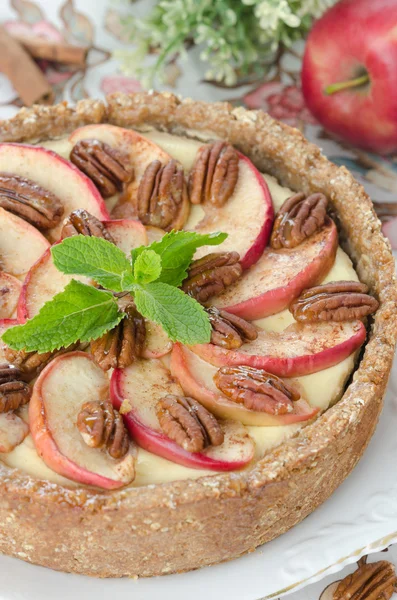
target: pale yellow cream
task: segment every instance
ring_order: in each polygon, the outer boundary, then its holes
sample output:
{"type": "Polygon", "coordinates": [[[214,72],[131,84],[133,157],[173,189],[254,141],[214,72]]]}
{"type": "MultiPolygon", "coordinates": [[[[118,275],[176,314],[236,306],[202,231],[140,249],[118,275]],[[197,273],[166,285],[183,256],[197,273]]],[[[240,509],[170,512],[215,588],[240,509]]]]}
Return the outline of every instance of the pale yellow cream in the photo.
{"type": "MultiPolygon", "coordinates": [[[[342,394],[347,380],[354,367],[355,357],[354,354],[334,366],[314,374],[297,378],[305,397],[311,405],[324,410],[337,401],[342,394]]],[[[215,473],[210,471],[187,468],[140,449],[137,464],[137,474],[135,480],[131,485],[135,487],[191,478],[192,479],[215,473]]],[[[30,434],[22,444],[9,453],[1,455],[1,460],[9,466],[18,468],[35,477],[60,484],[77,486],[77,484],[57,474],[48,468],[38,455],[30,434]]],[[[197,150],[203,143],[190,139],[177,137],[166,133],[153,131],[144,135],[152,140],[181,163],[186,170],[190,169],[194,161],[197,150]]],[[[256,443],[256,459],[261,458],[269,450],[295,435],[303,424],[274,427],[246,427],[256,443]]],[[[339,247],[334,265],[323,281],[350,280],[358,280],[350,259],[343,250],[339,247]]],[[[256,321],[256,324],[268,331],[280,332],[295,321],[290,312],[286,310],[275,315],[256,321]]],[[[276,211],[292,193],[291,189],[281,187],[275,178],[266,174],[264,177],[270,190],[276,211]]],[[[68,159],[71,148],[69,141],[65,138],[41,144],[68,159]]],[[[190,225],[201,220],[203,213],[201,207],[195,207],[189,219],[190,225]]]]}

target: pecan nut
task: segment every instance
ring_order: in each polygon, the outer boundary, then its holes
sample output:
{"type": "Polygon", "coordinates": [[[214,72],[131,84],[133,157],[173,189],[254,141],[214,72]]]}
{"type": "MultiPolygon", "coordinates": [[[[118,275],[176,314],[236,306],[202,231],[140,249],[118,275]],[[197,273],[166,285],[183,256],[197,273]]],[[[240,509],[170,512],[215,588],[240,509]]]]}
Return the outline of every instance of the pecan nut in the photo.
{"type": "Polygon", "coordinates": [[[339,281],[328,283],[310,288],[304,291],[290,306],[290,311],[297,321],[302,322],[335,321],[334,322],[350,321],[358,319],[362,319],[376,311],[379,306],[379,302],[373,297],[368,294],[368,288],[365,284],[354,281],[339,281]]]}
{"type": "Polygon", "coordinates": [[[224,440],[224,434],[217,420],[208,410],[195,400],[188,397],[178,396],[170,394],[159,400],[156,406],[156,413],[161,427],[166,435],[187,451],[192,452],[200,452],[209,445],[216,446],[221,445],[224,440]]]}
{"type": "Polygon", "coordinates": [[[397,588],[397,579],[394,566],[389,562],[384,560],[373,563],[366,563],[366,559],[361,559],[358,564],[358,568],[354,573],[347,575],[344,579],[340,581],[333,595],[333,600],[389,600],[397,588]]]}
{"type": "Polygon", "coordinates": [[[199,302],[206,303],[209,298],[220,294],[229,286],[236,282],[242,276],[242,267],[240,261],[240,255],[236,252],[211,253],[199,259],[193,261],[190,266],[187,276],[182,285],[182,290],[186,293],[193,297],[199,302]]]}
{"type": "Polygon", "coordinates": [[[114,241],[106,226],[96,217],[83,209],[76,209],[66,218],[63,224],[61,235],[62,239],[76,235],[82,235],[102,238],[110,242],[114,243],[114,241]]]}
{"type": "Polygon", "coordinates": [[[4,352],[5,358],[14,366],[19,369],[25,379],[29,381],[38,375],[51,360],[67,352],[70,352],[76,349],[80,345],[77,343],[66,348],[62,348],[51,352],[41,353],[36,352],[16,351],[8,347],[5,347],[4,352]]]}
{"type": "Polygon", "coordinates": [[[292,387],[287,385],[283,380],[261,369],[245,366],[236,366],[234,367],[223,367],[218,370],[214,376],[214,381],[219,390],[231,400],[239,404],[243,404],[248,409],[275,415],[281,415],[293,411],[293,402],[299,400],[300,396],[298,392],[292,387]]]}
{"type": "Polygon", "coordinates": [[[115,459],[121,459],[127,454],[130,444],[129,436],[124,424],[123,419],[119,412],[114,408],[109,400],[103,401],[94,401],[83,403],[77,419],[77,426],[84,440],[88,446],[95,448],[106,448],[110,456],[115,459]]]}
{"type": "Polygon", "coordinates": [[[258,336],[258,332],[254,325],[246,321],[242,318],[215,307],[209,307],[207,311],[212,328],[211,337],[211,343],[226,349],[236,349],[242,346],[243,342],[254,341],[258,336]]]}
{"type": "Polygon", "coordinates": [[[5,173],[0,173],[0,207],[13,213],[40,229],[48,229],[54,227],[58,224],[62,217],[64,210],[63,204],[57,196],[28,179],[16,175],[5,173]]]}
{"type": "Polygon", "coordinates": [[[131,181],[133,177],[133,168],[127,154],[105,143],[95,139],[85,139],[76,143],[71,152],[70,157],[71,162],[75,165],[92,180],[104,198],[110,197],[123,189],[123,185],[131,181]]]}
{"type": "Polygon", "coordinates": [[[123,309],[126,315],[122,321],[113,329],[109,331],[98,339],[91,342],[91,352],[99,366],[105,371],[111,368],[125,368],[132,364],[135,359],[141,356],[145,345],[146,331],[145,320],[138,312],[133,304],[129,304],[123,309]]]}
{"type": "Polygon", "coordinates": [[[275,220],[271,237],[270,243],[273,249],[289,248],[293,248],[299,245],[306,239],[322,228],[326,222],[328,200],[325,195],[321,193],[314,193],[308,196],[303,193],[297,193],[286,200],[279,211],[275,220]]]}
{"type": "Polygon", "coordinates": [[[21,370],[13,365],[7,364],[2,364],[0,367],[0,413],[4,413],[15,410],[24,405],[29,401],[31,393],[30,387],[24,380],[24,376],[21,370]]]}
{"type": "Polygon", "coordinates": [[[153,226],[167,230],[171,230],[173,224],[177,219],[183,207],[187,201],[187,190],[183,169],[175,160],[171,160],[164,166],[160,161],[154,160],[147,167],[140,182],[137,193],[137,210],[140,221],[145,225],[153,226]]]}
{"type": "Polygon", "coordinates": [[[189,176],[189,181],[188,185],[189,193],[189,197],[192,204],[208,203],[217,207],[222,207],[232,195],[238,180],[239,164],[239,159],[237,151],[228,143],[220,141],[203,146],[199,149],[195,162],[189,176]]]}

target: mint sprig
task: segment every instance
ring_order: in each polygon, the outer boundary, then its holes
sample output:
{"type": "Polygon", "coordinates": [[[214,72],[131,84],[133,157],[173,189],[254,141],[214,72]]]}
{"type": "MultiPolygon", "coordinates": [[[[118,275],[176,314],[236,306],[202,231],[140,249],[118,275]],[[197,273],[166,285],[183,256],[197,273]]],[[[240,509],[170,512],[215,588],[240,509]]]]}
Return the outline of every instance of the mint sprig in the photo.
{"type": "Polygon", "coordinates": [[[36,316],[24,324],[9,328],[1,337],[7,345],[16,350],[36,351],[42,353],[68,346],[78,341],[87,342],[100,337],[119,323],[125,315],[119,308],[114,293],[131,293],[138,310],[144,317],[161,325],[171,340],[189,344],[207,343],[210,339],[211,327],[207,314],[200,304],[178,288],[186,277],[189,266],[197,249],[202,246],[217,245],[223,242],[228,234],[218,233],[202,235],[192,232],[180,232],[172,231],[156,242],[147,247],[142,246],[132,251],[131,262],[117,246],[101,238],[77,235],[66,239],[52,247],[51,251],[55,267],[65,274],[86,276],[104,289],[99,289],[73,280],[59,293],[44,305],[36,316]]]}
{"type": "Polygon", "coordinates": [[[15,350],[36,351],[42,353],[69,346],[77,341],[86,342],[96,339],[115,326],[120,322],[124,315],[119,309],[112,292],[102,291],[73,279],[64,289],[43,306],[37,315],[25,324],[9,328],[2,336],[3,341],[15,350]]]}

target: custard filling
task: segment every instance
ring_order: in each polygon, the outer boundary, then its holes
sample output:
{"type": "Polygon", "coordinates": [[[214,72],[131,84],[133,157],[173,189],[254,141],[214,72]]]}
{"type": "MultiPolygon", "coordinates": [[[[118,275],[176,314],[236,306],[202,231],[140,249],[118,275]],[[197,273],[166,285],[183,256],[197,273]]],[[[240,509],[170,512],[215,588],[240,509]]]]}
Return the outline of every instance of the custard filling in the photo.
{"type": "MultiPolygon", "coordinates": [[[[302,395],[310,405],[323,411],[340,399],[355,364],[355,352],[336,365],[315,373],[293,378],[302,391],[302,395]]],[[[138,454],[135,479],[131,485],[133,487],[186,479],[192,479],[216,473],[212,470],[189,468],[173,462],[140,448],[138,454]]],[[[21,470],[33,477],[64,485],[72,486],[81,485],[59,475],[47,467],[37,452],[30,434],[12,452],[0,454],[0,459],[7,465],[21,470]]],[[[191,169],[201,142],[156,131],[152,131],[144,135],[182,164],[186,172],[191,169]]],[[[264,427],[246,425],[248,432],[255,443],[255,460],[260,459],[270,450],[296,434],[303,426],[300,422],[288,425],[264,427]]],[[[323,283],[342,280],[359,281],[348,255],[339,247],[332,267],[325,277],[323,283]]],[[[254,321],[260,328],[269,332],[282,332],[296,321],[287,309],[276,314],[254,321]]],[[[280,185],[273,176],[263,175],[271,194],[276,212],[286,199],[293,194],[291,190],[280,185]]],[[[40,144],[68,160],[72,146],[67,137],[59,140],[50,141],[40,144]]],[[[194,205],[185,228],[192,228],[204,218],[204,211],[200,205],[194,205]]],[[[25,408],[20,414],[27,420],[27,412],[25,408]]],[[[206,363],[202,361],[203,374],[206,369],[206,363]]],[[[110,199],[106,202],[110,206],[115,203],[110,199]]]]}

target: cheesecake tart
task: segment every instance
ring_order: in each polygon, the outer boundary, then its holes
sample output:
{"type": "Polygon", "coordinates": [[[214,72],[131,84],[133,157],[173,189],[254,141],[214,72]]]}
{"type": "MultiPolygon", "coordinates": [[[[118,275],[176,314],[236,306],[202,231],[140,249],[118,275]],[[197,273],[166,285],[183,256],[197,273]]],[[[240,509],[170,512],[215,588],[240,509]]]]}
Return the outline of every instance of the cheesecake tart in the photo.
{"type": "MultiPolygon", "coordinates": [[[[377,424],[393,358],[397,332],[396,289],[393,257],[367,194],[346,169],[333,165],[301,133],[258,111],[180,99],[170,94],[112,94],[105,103],[86,99],[72,108],[65,104],[21,110],[13,119],[0,123],[0,327],[5,339],[0,344],[0,552],[54,569],[100,577],[149,576],[185,571],[235,558],[286,532],[327,499],[358,462],[377,424]],[[59,332],[68,343],[43,352],[44,345],[17,347],[11,332],[26,331],[69,285],[77,295],[81,287],[117,303],[122,315],[110,330],[87,339],[71,327],[59,332]],[[151,312],[136,290],[157,282],[174,283],[175,295],[198,306],[209,327],[208,340],[188,344],[199,325],[193,315],[185,331],[175,333],[163,313],[151,312]],[[118,247],[124,257],[133,257],[131,294],[113,281],[105,286],[103,258],[101,276],[59,266],[77,244],[89,251],[88,237],[104,248],[118,247]],[[180,282],[165,274],[164,242],[180,231],[200,233],[207,242],[198,247],[180,282]],[[145,281],[135,268],[146,248],[157,267],[145,281]],[[215,232],[227,233],[216,248],[212,248],[215,232]]],[[[80,252],[80,262],[90,261],[85,250],[80,252]]],[[[49,320],[42,330],[49,336],[49,320]]]]}

